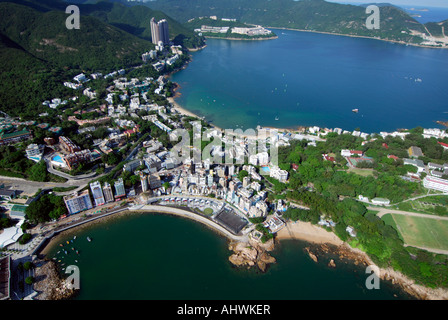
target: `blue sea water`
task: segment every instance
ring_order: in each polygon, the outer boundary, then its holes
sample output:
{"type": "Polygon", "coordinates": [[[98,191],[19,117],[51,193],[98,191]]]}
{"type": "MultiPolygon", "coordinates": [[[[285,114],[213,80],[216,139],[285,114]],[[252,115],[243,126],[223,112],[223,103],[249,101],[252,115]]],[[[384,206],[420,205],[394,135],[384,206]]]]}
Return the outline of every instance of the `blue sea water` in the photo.
{"type": "Polygon", "coordinates": [[[403,7],[407,13],[414,17],[417,21],[421,23],[436,22],[440,22],[448,19],[448,8],[427,7],[419,6],[403,6],[403,7]]]}
{"type": "Polygon", "coordinates": [[[206,49],[193,53],[193,60],[186,69],[173,75],[172,80],[181,86],[178,103],[222,128],[256,128],[257,125],[279,127],[317,126],[350,130],[359,128],[364,132],[376,132],[417,127],[439,127],[434,121],[448,121],[448,91],[446,86],[448,78],[448,50],[413,47],[378,40],[274,29],[279,39],[260,41],[235,41],[215,39],[208,39],[206,49]],[[353,108],[359,108],[359,113],[352,113],[353,108]]]}

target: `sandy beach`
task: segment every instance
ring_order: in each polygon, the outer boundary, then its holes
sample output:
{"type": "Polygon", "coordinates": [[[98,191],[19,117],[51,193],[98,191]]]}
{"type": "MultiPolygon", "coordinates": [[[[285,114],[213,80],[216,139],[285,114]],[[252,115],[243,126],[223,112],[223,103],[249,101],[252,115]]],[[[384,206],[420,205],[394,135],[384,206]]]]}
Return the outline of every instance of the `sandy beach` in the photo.
{"type": "Polygon", "coordinates": [[[426,300],[448,300],[448,290],[441,288],[433,289],[417,284],[416,282],[400,272],[396,271],[391,268],[379,268],[370,258],[366,253],[359,249],[351,247],[348,243],[344,242],[332,232],[329,232],[318,226],[313,225],[308,222],[296,221],[298,222],[287,222],[286,227],[277,232],[276,240],[280,240],[296,239],[324,246],[328,244],[336,246],[333,252],[353,260],[357,264],[360,262],[367,266],[376,266],[378,269],[380,278],[400,287],[409,294],[419,299],[426,300]]]}
{"type": "Polygon", "coordinates": [[[342,245],[344,242],[340,239],[333,233],[329,232],[324,229],[314,225],[308,222],[296,221],[298,222],[287,222],[285,227],[278,232],[275,238],[279,240],[286,239],[296,239],[319,244],[329,243],[338,246],[342,245]]]}

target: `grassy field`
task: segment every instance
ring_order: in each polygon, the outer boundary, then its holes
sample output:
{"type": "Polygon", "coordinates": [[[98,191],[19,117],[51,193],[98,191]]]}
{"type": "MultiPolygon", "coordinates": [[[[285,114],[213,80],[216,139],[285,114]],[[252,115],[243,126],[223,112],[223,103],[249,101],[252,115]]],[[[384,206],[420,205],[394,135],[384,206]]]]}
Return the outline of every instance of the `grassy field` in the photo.
{"type": "Polygon", "coordinates": [[[367,176],[373,176],[374,174],[374,170],[372,169],[363,169],[355,168],[351,168],[346,171],[351,172],[359,175],[362,176],[366,177],[367,176]]]}
{"type": "Polygon", "coordinates": [[[405,244],[413,246],[425,247],[444,250],[448,250],[448,220],[439,220],[428,218],[417,217],[394,214],[385,214],[382,218],[385,223],[395,228],[401,236],[405,244]]]}

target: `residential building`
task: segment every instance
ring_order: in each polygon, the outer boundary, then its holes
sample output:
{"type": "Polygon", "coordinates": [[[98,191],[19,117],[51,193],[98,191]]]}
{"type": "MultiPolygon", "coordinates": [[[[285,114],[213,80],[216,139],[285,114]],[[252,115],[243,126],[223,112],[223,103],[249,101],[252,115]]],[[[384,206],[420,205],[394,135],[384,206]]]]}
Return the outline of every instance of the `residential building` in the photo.
{"type": "Polygon", "coordinates": [[[281,182],[286,182],[288,178],[288,171],[284,170],[282,170],[278,167],[277,166],[270,168],[270,177],[274,178],[280,181],[281,182]]]}
{"type": "Polygon", "coordinates": [[[33,161],[38,162],[41,160],[44,152],[44,145],[33,144],[29,144],[25,151],[27,158],[33,161]]]}
{"type": "Polygon", "coordinates": [[[169,30],[168,23],[166,19],[163,19],[158,22],[157,23],[154,17],[153,17],[150,22],[151,31],[152,43],[156,45],[159,45],[159,41],[163,43],[163,45],[168,45],[169,43],[169,30]]]}
{"type": "Polygon", "coordinates": [[[64,136],[60,136],[59,138],[59,142],[62,149],[68,153],[74,153],[81,150],[80,147],[75,144],[68,138],[64,136]]]}
{"type": "Polygon", "coordinates": [[[139,173],[141,183],[142,191],[143,192],[149,191],[148,190],[149,186],[148,183],[148,179],[147,175],[146,175],[142,172],[139,173]]]}
{"type": "Polygon", "coordinates": [[[69,214],[73,214],[86,210],[88,210],[93,208],[91,200],[89,195],[89,191],[85,190],[84,192],[80,193],[76,193],[71,196],[65,196],[63,199],[66,205],[69,214]]]}
{"type": "Polygon", "coordinates": [[[118,199],[123,197],[126,196],[125,188],[124,185],[123,180],[124,179],[120,178],[115,182],[114,186],[115,188],[115,199],[118,199]]]}
{"type": "Polygon", "coordinates": [[[150,174],[148,178],[149,182],[149,186],[151,190],[153,190],[161,187],[162,185],[162,184],[161,180],[159,176],[152,175],[150,174]]]}
{"type": "Polygon", "coordinates": [[[94,200],[95,204],[95,206],[100,206],[104,204],[105,204],[105,199],[102,190],[101,185],[99,181],[94,181],[96,182],[90,183],[90,186],[94,200]]]}
{"type": "Polygon", "coordinates": [[[408,150],[408,153],[411,158],[417,158],[423,156],[423,154],[421,148],[415,146],[411,146],[408,150]]]}
{"type": "Polygon", "coordinates": [[[113,192],[112,189],[111,185],[107,182],[105,182],[103,188],[103,192],[105,199],[106,203],[113,202],[114,200],[113,192]]]}
{"type": "Polygon", "coordinates": [[[425,188],[435,190],[444,192],[448,192],[448,180],[440,178],[430,176],[426,176],[423,181],[423,185],[425,188]]]}
{"type": "Polygon", "coordinates": [[[403,161],[404,164],[407,165],[411,165],[417,167],[418,173],[426,171],[425,170],[425,166],[423,161],[418,159],[412,159],[404,158],[403,161]]]}

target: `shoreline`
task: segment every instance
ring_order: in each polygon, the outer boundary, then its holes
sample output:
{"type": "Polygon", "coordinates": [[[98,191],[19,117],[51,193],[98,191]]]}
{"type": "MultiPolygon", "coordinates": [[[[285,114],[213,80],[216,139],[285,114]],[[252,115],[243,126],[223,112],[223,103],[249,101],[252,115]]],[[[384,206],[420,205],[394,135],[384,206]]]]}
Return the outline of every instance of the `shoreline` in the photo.
{"type": "Polygon", "coordinates": [[[448,49],[448,46],[443,47],[433,46],[415,44],[411,43],[407,43],[402,41],[385,39],[378,38],[374,37],[357,35],[344,34],[327,32],[321,31],[310,30],[279,27],[265,27],[268,28],[273,29],[286,30],[304,32],[315,33],[331,35],[342,36],[356,38],[360,38],[376,40],[387,42],[404,45],[422,48],[441,49],[448,49]]]}
{"type": "Polygon", "coordinates": [[[273,40],[278,38],[277,34],[276,36],[269,37],[263,38],[241,38],[223,37],[205,36],[204,36],[207,40],[207,38],[214,39],[230,40],[243,41],[258,41],[269,40],[273,40]]]}
{"type": "MultiPolygon", "coordinates": [[[[297,221],[293,223],[287,222],[286,227],[279,231],[275,237],[275,241],[294,240],[299,240],[325,248],[325,253],[333,253],[345,258],[357,265],[361,262],[366,266],[371,265],[376,266],[367,254],[359,249],[351,247],[348,243],[344,242],[333,233],[308,222],[297,221]],[[335,248],[334,249],[328,248],[327,244],[335,248]]],[[[39,255],[43,256],[43,259],[48,259],[47,255],[61,239],[99,223],[107,223],[114,219],[118,219],[130,215],[157,214],[168,215],[191,220],[200,223],[218,235],[224,237],[228,242],[230,249],[233,244],[246,242],[233,239],[213,226],[193,217],[195,214],[179,209],[177,210],[187,212],[189,215],[183,213],[179,214],[171,212],[165,212],[158,207],[153,210],[146,208],[117,212],[118,214],[109,215],[86,223],[61,232],[50,239],[40,251],[39,255]]],[[[448,290],[443,288],[432,289],[416,283],[405,275],[390,268],[379,268],[381,279],[390,282],[408,294],[420,300],[448,300],[448,290]]],[[[308,251],[310,257],[316,257],[312,252],[308,251]]],[[[275,245],[272,249],[275,251],[275,245]]]]}
{"type": "MultiPolygon", "coordinates": [[[[337,247],[333,250],[326,248],[325,252],[327,253],[332,251],[346,257],[350,260],[357,262],[354,264],[362,263],[366,266],[376,266],[378,269],[382,280],[390,281],[394,286],[398,286],[406,293],[420,300],[448,300],[448,289],[442,288],[438,288],[434,289],[418,284],[407,276],[400,272],[395,270],[390,267],[386,268],[382,268],[378,267],[365,252],[357,248],[351,247],[348,243],[343,241],[333,233],[307,222],[296,221],[292,223],[289,220],[284,228],[277,233],[276,240],[300,240],[322,246],[331,245],[337,247]]],[[[316,255],[309,252],[311,258],[316,255]]]]}

